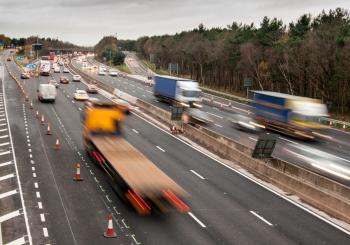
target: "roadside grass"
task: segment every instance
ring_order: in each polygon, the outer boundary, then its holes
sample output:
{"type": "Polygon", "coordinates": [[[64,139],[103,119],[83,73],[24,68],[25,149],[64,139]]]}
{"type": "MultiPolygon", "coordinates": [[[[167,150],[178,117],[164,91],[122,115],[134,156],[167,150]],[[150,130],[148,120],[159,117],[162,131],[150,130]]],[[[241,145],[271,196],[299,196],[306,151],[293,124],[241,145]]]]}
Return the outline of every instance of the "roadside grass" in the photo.
{"type": "Polygon", "coordinates": [[[155,64],[152,63],[144,59],[140,60],[149,68],[154,72],[160,75],[170,75],[170,74],[167,70],[161,69],[156,69],[156,68],[155,64]]]}
{"type": "Polygon", "coordinates": [[[126,73],[131,74],[131,72],[125,63],[124,63],[121,65],[115,66],[117,69],[121,71],[126,73]]]}

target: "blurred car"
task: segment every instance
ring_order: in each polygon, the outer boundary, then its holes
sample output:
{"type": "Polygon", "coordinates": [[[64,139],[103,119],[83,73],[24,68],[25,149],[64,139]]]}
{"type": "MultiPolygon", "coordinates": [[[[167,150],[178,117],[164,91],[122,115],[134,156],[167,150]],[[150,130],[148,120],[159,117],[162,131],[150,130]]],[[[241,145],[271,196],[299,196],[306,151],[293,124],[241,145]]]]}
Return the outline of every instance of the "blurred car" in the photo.
{"type": "Polygon", "coordinates": [[[254,132],[259,132],[266,128],[262,125],[256,122],[255,120],[248,116],[240,114],[236,113],[238,114],[233,114],[231,118],[228,120],[231,122],[232,126],[238,130],[254,132]]]}
{"type": "Polygon", "coordinates": [[[113,77],[115,77],[119,75],[117,70],[112,70],[112,68],[109,72],[109,75],[113,77]]]}
{"type": "Polygon", "coordinates": [[[131,104],[130,106],[129,102],[126,101],[121,99],[114,99],[113,101],[117,104],[119,108],[125,112],[126,114],[130,114],[132,109],[131,108],[131,104]]]}
{"type": "Polygon", "coordinates": [[[30,78],[30,74],[27,72],[22,72],[20,77],[22,78],[20,79],[29,79],[30,78]]]}
{"type": "Polygon", "coordinates": [[[81,76],[79,75],[73,75],[73,77],[72,81],[76,82],[80,82],[81,80],[81,76]]]}
{"type": "Polygon", "coordinates": [[[74,99],[77,100],[81,101],[85,101],[89,99],[89,97],[86,91],[84,90],[76,90],[76,92],[74,94],[74,99]]]}
{"type": "Polygon", "coordinates": [[[64,73],[69,73],[69,71],[67,67],[64,67],[63,72],[64,73]]]}
{"type": "Polygon", "coordinates": [[[195,108],[189,108],[185,110],[182,116],[184,118],[182,118],[185,123],[189,123],[206,124],[213,124],[213,120],[208,114],[204,112],[199,109],[195,108]]]}
{"type": "Polygon", "coordinates": [[[60,79],[60,83],[64,84],[68,84],[69,83],[69,79],[67,77],[63,76],[61,76],[60,79]]]}
{"type": "Polygon", "coordinates": [[[7,61],[11,61],[12,60],[9,56],[7,59],[7,61]]]}
{"type": "Polygon", "coordinates": [[[50,80],[49,83],[50,84],[54,85],[56,88],[60,85],[59,84],[56,80],[50,80]]]}
{"type": "Polygon", "coordinates": [[[92,84],[88,84],[88,86],[86,90],[88,93],[97,93],[98,92],[98,88],[96,84],[94,83],[90,83],[92,84]]]}
{"type": "Polygon", "coordinates": [[[56,73],[60,73],[60,67],[56,66],[54,69],[55,74],[56,73]]]}
{"type": "Polygon", "coordinates": [[[106,73],[105,70],[101,69],[99,69],[98,74],[99,75],[103,76],[107,74],[106,73]]]}

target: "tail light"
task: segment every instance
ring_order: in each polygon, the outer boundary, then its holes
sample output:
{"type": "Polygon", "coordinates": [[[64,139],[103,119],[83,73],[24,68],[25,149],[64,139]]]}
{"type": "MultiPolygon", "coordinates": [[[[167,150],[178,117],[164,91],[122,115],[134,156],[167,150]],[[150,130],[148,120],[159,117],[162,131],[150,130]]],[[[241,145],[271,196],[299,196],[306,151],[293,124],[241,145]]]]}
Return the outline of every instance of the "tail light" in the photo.
{"type": "Polygon", "coordinates": [[[168,201],[170,203],[181,212],[185,213],[190,211],[190,208],[180,199],[171,191],[169,190],[165,191],[163,191],[163,194],[164,196],[168,201]]]}
{"type": "Polygon", "coordinates": [[[150,213],[151,209],[151,208],[147,203],[137,192],[130,190],[128,190],[127,194],[126,192],[126,197],[137,211],[139,213],[145,215],[150,213]]]}

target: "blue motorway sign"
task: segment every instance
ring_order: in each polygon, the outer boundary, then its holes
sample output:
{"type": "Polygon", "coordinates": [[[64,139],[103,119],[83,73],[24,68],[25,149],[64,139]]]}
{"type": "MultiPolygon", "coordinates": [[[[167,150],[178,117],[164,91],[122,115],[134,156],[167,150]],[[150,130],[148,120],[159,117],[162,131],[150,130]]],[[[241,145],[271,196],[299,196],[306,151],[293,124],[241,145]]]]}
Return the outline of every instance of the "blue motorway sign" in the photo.
{"type": "Polygon", "coordinates": [[[20,60],[24,60],[24,56],[18,56],[18,58],[16,59],[20,60]]]}
{"type": "Polygon", "coordinates": [[[36,69],[36,64],[28,64],[27,63],[26,68],[31,69],[36,69]]]}

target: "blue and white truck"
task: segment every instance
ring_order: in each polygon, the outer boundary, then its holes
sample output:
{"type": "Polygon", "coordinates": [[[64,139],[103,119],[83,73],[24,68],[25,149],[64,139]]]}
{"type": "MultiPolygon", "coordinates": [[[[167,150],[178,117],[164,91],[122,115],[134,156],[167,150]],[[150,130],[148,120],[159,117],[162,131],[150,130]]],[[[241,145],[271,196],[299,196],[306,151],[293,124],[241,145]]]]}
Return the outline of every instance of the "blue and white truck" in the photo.
{"type": "Polygon", "coordinates": [[[307,140],[314,140],[323,136],[322,131],[325,127],[324,125],[320,124],[319,119],[321,117],[328,117],[328,112],[326,106],[320,100],[309,98],[268,91],[251,91],[253,94],[253,100],[252,104],[254,109],[255,120],[266,128],[272,130],[295,137],[301,138],[307,140]]]}
{"type": "Polygon", "coordinates": [[[201,107],[201,90],[199,87],[197,82],[193,80],[170,76],[154,75],[154,96],[162,100],[164,100],[174,105],[178,104],[185,107],[201,107]]]}

